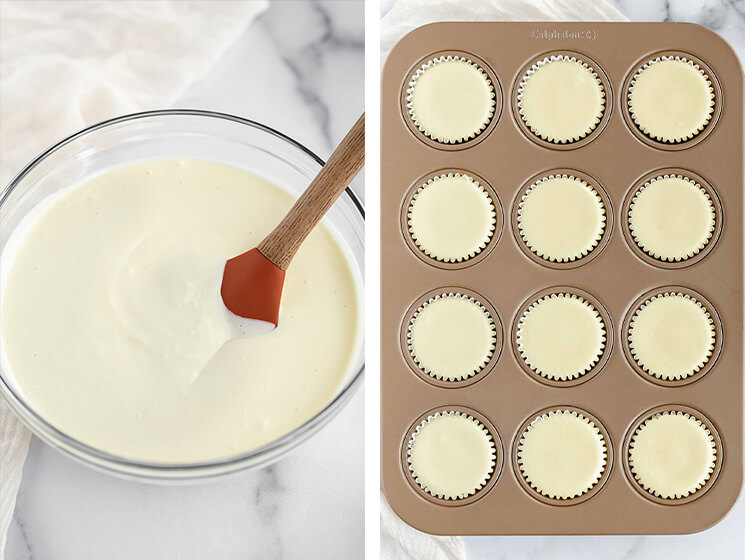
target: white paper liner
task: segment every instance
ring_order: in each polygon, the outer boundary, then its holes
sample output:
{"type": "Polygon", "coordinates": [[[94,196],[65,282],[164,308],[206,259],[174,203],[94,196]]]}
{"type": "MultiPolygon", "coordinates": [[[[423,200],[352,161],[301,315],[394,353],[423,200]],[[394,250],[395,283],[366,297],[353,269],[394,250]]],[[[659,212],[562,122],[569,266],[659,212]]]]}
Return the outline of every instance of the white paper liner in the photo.
{"type": "Polygon", "coordinates": [[[489,431],[479,420],[468,414],[454,409],[444,409],[429,416],[419,424],[412,434],[407,444],[407,467],[412,477],[422,490],[435,497],[444,500],[456,500],[468,498],[483,488],[494,474],[494,470],[496,466],[497,456],[496,444],[493,437],[489,431]],[[478,425],[490,442],[492,453],[491,465],[486,476],[472,491],[455,496],[439,493],[434,491],[421,482],[412,465],[411,456],[413,447],[417,436],[426,425],[436,418],[445,415],[452,415],[466,418],[478,425]]]}
{"type": "Polygon", "coordinates": [[[599,362],[602,356],[606,346],[607,329],[604,321],[601,315],[594,305],[580,296],[567,292],[558,292],[541,297],[529,306],[529,307],[522,315],[519,321],[516,334],[518,349],[521,357],[526,365],[534,372],[544,378],[559,381],[570,381],[583,376],[591,371],[599,362]],[[570,298],[578,301],[593,311],[600,326],[602,333],[601,344],[597,355],[588,365],[585,369],[565,378],[559,377],[555,375],[545,372],[531,364],[529,358],[523,349],[521,342],[521,335],[523,326],[530,313],[540,305],[540,303],[550,299],[559,297],[566,298],[570,298]]]}
{"type": "Polygon", "coordinates": [[[471,378],[481,372],[488,364],[491,360],[496,349],[497,339],[497,331],[494,320],[488,310],[478,301],[474,298],[458,292],[448,292],[430,298],[425,302],[419,306],[412,316],[407,327],[406,339],[407,341],[407,349],[412,359],[419,369],[430,376],[439,380],[456,382],[471,378]],[[461,375],[456,377],[444,376],[426,367],[419,361],[415,355],[411,338],[412,329],[418,317],[426,307],[434,302],[446,298],[460,298],[468,301],[480,309],[488,320],[492,330],[492,338],[490,347],[487,356],[478,367],[461,375]]]}
{"type": "Polygon", "coordinates": [[[651,494],[660,498],[673,500],[688,497],[703,488],[710,479],[716,467],[717,461],[719,460],[717,446],[714,438],[708,426],[699,419],[692,415],[682,411],[671,409],[671,410],[655,414],[641,423],[632,436],[629,445],[629,468],[637,483],[646,491],[651,494]],[[695,420],[697,425],[704,430],[710,443],[713,454],[713,460],[708,469],[706,478],[694,488],[687,492],[680,494],[668,495],[664,495],[655,489],[650,487],[641,480],[635,471],[631,459],[630,452],[634,446],[636,438],[643,428],[651,421],[664,416],[674,415],[681,415],[690,419],[695,420]]]}
{"type": "Polygon", "coordinates": [[[557,500],[571,500],[583,496],[592,490],[602,478],[607,468],[608,448],[604,436],[596,424],[591,420],[582,414],[576,411],[563,409],[557,409],[540,415],[535,418],[531,422],[521,435],[517,449],[518,459],[518,464],[523,478],[530,486],[533,490],[546,497],[557,500]],[[568,497],[562,497],[546,491],[538,487],[529,477],[525,471],[522,456],[522,450],[524,443],[526,434],[531,430],[533,425],[537,422],[560,414],[570,414],[577,417],[590,425],[596,434],[603,449],[602,468],[596,479],[584,490],[568,497]]]}
{"type": "Polygon", "coordinates": [[[677,174],[664,174],[651,179],[641,186],[634,195],[630,204],[627,219],[630,234],[637,245],[643,252],[655,259],[665,262],[681,262],[689,259],[695,256],[703,250],[708,244],[712,238],[717,225],[715,208],[710,196],[706,189],[693,179],[683,175],[677,174]],[[714,219],[705,239],[700,243],[698,247],[691,251],[684,257],[670,257],[666,255],[662,255],[655,251],[645,246],[641,240],[636,236],[631,220],[631,212],[640,194],[648,187],[657,180],[675,178],[691,183],[703,193],[709,202],[710,212],[714,219]]]}
{"type": "Polygon", "coordinates": [[[649,298],[639,305],[632,318],[629,324],[628,332],[626,334],[628,340],[630,352],[635,362],[643,371],[651,376],[664,381],[673,381],[685,379],[694,375],[700,371],[708,362],[713,354],[716,344],[716,330],[712,316],[707,308],[693,296],[680,292],[663,292],[649,298]],[[634,346],[631,338],[631,332],[634,326],[635,321],[640,312],[651,303],[655,300],[667,297],[682,297],[693,302],[705,313],[712,335],[711,343],[707,351],[705,358],[688,371],[672,376],[664,376],[656,372],[652,371],[640,361],[636,354],[634,346]]]}
{"type": "Polygon", "coordinates": [[[419,187],[412,197],[407,210],[407,216],[408,232],[417,248],[429,257],[440,262],[447,263],[457,263],[466,261],[473,258],[484,250],[493,237],[496,230],[497,221],[496,208],[493,200],[491,196],[488,192],[476,179],[469,175],[461,173],[446,173],[431,178],[425,183],[419,187]],[[488,200],[491,210],[491,222],[485,237],[478,247],[477,247],[461,257],[454,258],[438,256],[435,252],[422,246],[416,236],[411,223],[411,216],[416,200],[421,192],[438,180],[453,177],[466,177],[472,181],[474,185],[484,196],[488,200]]]}
{"type": "Polygon", "coordinates": [[[606,92],[602,82],[595,69],[587,63],[580,59],[574,56],[560,55],[552,55],[534,63],[523,76],[519,84],[516,95],[518,110],[520,117],[527,127],[537,136],[545,141],[557,144],[569,144],[583,139],[595,130],[601,121],[606,111],[606,92]],[[553,138],[543,133],[530,123],[524,112],[522,100],[525,86],[529,79],[544,65],[556,61],[566,61],[579,64],[591,72],[592,76],[594,77],[601,92],[601,108],[593,123],[582,133],[569,138],[553,138]]]}
{"type": "Polygon", "coordinates": [[[684,142],[693,138],[703,131],[710,122],[714,112],[716,98],[711,79],[701,67],[696,63],[688,58],[675,55],[657,57],[646,62],[634,75],[631,80],[627,94],[627,106],[632,120],[640,131],[650,138],[657,141],[665,143],[675,144],[684,142]],[[684,62],[690,65],[700,73],[705,79],[709,87],[710,99],[708,116],[702,124],[698,127],[696,131],[681,137],[671,138],[651,133],[644,125],[638,121],[631,104],[631,94],[637,79],[641,73],[651,66],[658,63],[671,60],[684,62]]]}
{"type": "Polygon", "coordinates": [[[517,216],[517,223],[520,237],[528,248],[539,257],[550,262],[566,263],[575,261],[584,257],[591,253],[598,245],[604,234],[607,226],[607,210],[603,201],[596,189],[590,185],[585,180],[570,174],[553,175],[553,174],[541,178],[533,183],[526,191],[519,202],[517,216]],[[528,239],[522,227],[522,209],[526,200],[532,191],[545,181],[551,180],[558,178],[566,178],[579,181],[594,194],[600,204],[602,216],[601,220],[602,222],[600,229],[593,240],[591,246],[570,257],[556,257],[551,255],[547,255],[533,246],[528,239]]]}
{"type": "Polygon", "coordinates": [[[406,106],[409,117],[418,130],[429,138],[438,142],[446,144],[460,144],[473,139],[486,129],[494,116],[496,105],[494,85],[489,77],[479,64],[465,57],[450,55],[444,55],[430,60],[421,66],[413,75],[407,87],[406,94],[406,106]],[[481,74],[488,85],[491,93],[490,99],[491,104],[487,119],[469,134],[458,138],[445,138],[434,136],[420,123],[415,113],[412,100],[416,83],[420,76],[428,69],[437,64],[452,61],[461,62],[473,67],[481,74]]]}

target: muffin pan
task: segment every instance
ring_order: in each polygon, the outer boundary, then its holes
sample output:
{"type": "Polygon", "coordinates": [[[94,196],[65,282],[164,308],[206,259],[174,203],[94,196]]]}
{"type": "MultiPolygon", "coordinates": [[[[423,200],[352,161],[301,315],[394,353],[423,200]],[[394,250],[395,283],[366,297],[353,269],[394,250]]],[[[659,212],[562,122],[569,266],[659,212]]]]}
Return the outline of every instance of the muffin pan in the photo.
{"type": "Polygon", "coordinates": [[[382,477],[384,490],[393,509],[410,525],[433,534],[680,534],[701,531],[719,521],[735,503],[743,480],[743,75],[736,56],[722,38],[693,24],[581,23],[443,23],[424,26],[407,35],[390,54],[383,76],[381,210],[382,477]],[[426,69],[446,61],[463,65],[464,82],[429,89],[426,108],[454,119],[433,122],[457,128],[461,107],[448,111],[463,83],[477,84],[479,92],[459,92],[480,99],[480,114],[469,114],[468,134],[430,134],[410,114],[417,101],[416,83],[426,69]],[[472,188],[468,204],[479,211],[472,221],[453,203],[453,214],[462,225],[449,221],[446,188],[472,188]],[[411,223],[411,210],[417,196],[440,177],[468,177],[441,185],[411,223]],[[413,473],[412,450],[423,433],[414,463],[425,473],[413,473]],[[679,131],[665,129],[667,118],[681,124],[679,131]],[[416,236],[436,241],[434,250],[416,236]],[[664,114],[654,104],[662,95],[664,114]],[[541,92],[562,90],[549,99],[541,92]],[[449,461],[460,454],[473,460],[449,461]],[[451,440],[462,429],[465,440],[451,440]],[[570,83],[577,91],[565,96],[570,83]]]}

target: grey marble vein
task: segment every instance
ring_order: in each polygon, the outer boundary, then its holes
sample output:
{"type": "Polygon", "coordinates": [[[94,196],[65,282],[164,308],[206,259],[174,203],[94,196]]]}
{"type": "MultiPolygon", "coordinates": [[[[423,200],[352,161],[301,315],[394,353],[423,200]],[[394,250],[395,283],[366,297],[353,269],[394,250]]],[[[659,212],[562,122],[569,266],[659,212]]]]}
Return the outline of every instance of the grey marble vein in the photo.
{"type": "Polygon", "coordinates": [[[283,545],[281,537],[281,528],[277,526],[283,495],[283,486],[278,464],[263,469],[257,473],[257,483],[253,491],[251,502],[261,520],[266,536],[267,548],[273,558],[283,558],[283,545]]]}
{"type": "Polygon", "coordinates": [[[21,514],[22,509],[18,504],[9,529],[9,538],[6,553],[9,559],[18,560],[34,560],[34,556],[31,547],[30,543],[21,514]]]}
{"type": "Polygon", "coordinates": [[[633,21],[659,21],[690,22],[702,25],[718,33],[728,41],[738,54],[741,60],[745,59],[745,0],[710,0],[706,1],[694,0],[608,0],[612,4],[633,21]]]}
{"type": "Polygon", "coordinates": [[[315,118],[321,130],[326,144],[325,148],[330,151],[340,139],[332,130],[332,119],[329,101],[324,93],[321,80],[327,67],[334,65],[336,56],[341,52],[353,51],[364,52],[364,41],[361,34],[349,32],[350,19],[363,17],[358,9],[351,10],[342,3],[319,2],[314,0],[301,5],[280,3],[273,9],[259,19],[259,24],[266,28],[281,55],[282,60],[294,76],[296,89],[306,105],[313,108],[315,118]],[[298,36],[291,38],[291,30],[287,27],[291,19],[302,24],[313,32],[306,37],[298,36]],[[336,17],[330,8],[343,9],[349,11],[346,18],[336,17]]]}

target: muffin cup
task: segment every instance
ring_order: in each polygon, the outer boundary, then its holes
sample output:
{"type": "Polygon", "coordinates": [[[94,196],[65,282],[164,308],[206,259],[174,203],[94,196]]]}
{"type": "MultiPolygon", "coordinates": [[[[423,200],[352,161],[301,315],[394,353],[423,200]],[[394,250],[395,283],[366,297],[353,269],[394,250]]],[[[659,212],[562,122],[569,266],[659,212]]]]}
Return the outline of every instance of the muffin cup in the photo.
{"type": "Polygon", "coordinates": [[[400,100],[402,116],[408,127],[416,137],[431,147],[444,150],[461,150],[472,146],[483,140],[492,130],[500,118],[503,104],[500,83],[495,73],[485,61],[476,55],[462,51],[453,51],[449,50],[438,52],[419,60],[409,72],[402,87],[400,100]],[[435,65],[447,61],[459,61],[476,67],[488,81],[492,92],[492,103],[489,118],[468,136],[458,140],[450,141],[439,140],[433,137],[419,122],[414,113],[412,102],[412,93],[417,80],[425,70],[435,65]]]}
{"type": "Polygon", "coordinates": [[[458,405],[446,405],[430,410],[418,418],[406,432],[401,449],[401,464],[406,478],[415,492],[428,501],[443,506],[463,506],[471,504],[485,496],[496,484],[502,472],[504,461],[504,449],[498,432],[492,423],[480,413],[470,408],[458,405]],[[410,462],[411,449],[416,435],[422,427],[432,421],[432,419],[443,414],[452,414],[465,417],[478,425],[485,431],[492,443],[492,450],[493,464],[487,478],[470,493],[466,496],[460,497],[446,497],[433,493],[420,484],[410,462]]]}
{"type": "Polygon", "coordinates": [[[512,464],[515,475],[522,488],[533,498],[548,505],[561,506],[570,506],[582,503],[590,499],[600,492],[610,476],[613,463],[613,449],[608,431],[604,426],[595,416],[584,410],[573,406],[560,405],[546,408],[535,413],[528,417],[515,434],[512,447],[512,464]],[[520,452],[525,434],[533,422],[541,418],[545,418],[557,413],[567,413],[575,415],[592,425],[602,440],[605,452],[603,470],[599,477],[592,485],[579,495],[571,498],[557,498],[541,491],[528,480],[523,468],[520,457],[520,452]]]}
{"type": "Polygon", "coordinates": [[[572,286],[558,286],[542,290],[530,296],[519,308],[512,323],[511,336],[511,346],[516,360],[526,374],[539,383],[554,387],[573,387],[588,381],[600,373],[610,358],[613,347],[613,324],[609,313],[603,304],[593,296],[587,292],[572,286]],[[603,325],[604,331],[604,339],[601,351],[591,366],[583,373],[566,380],[552,378],[545,375],[529,364],[523,356],[518,339],[522,319],[526,316],[530,309],[538,303],[554,295],[563,295],[577,298],[594,310],[603,325]]]}
{"type": "Polygon", "coordinates": [[[512,89],[511,104],[515,122],[523,134],[530,140],[543,147],[554,150],[572,150],[583,146],[595,139],[603,130],[610,120],[612,109],[612,87],[610,81],[602,67],[590,57],[578,52],[567,50],[548,52],[533,58],[520,69],[512,89]],[[523,115],[522,100],[523,89],[529,77],[537,71],[542,65],[555,60],[564,60],[576,62],[591,71],[602,91],[603,101],[600,115],[596,122],[586,132],[575,139],[567,141],[552,141],[532,128],[528,123],[523,115]]]}
{"type": "Polygon", "coordinates": [[[407,211],[407,217],[408,233],[417,248],[428,257],[442,263],[462,263],[474,258],[485,249],[492,239],[495,233],[497,216],[495,203],[487,189],[482,186],[479,182],[471,177],[467,173],[451,172],[434,176],[430,178],[414,192],[410,200],[407,211]],[[422,246],[411,223],[411,216],[417,199],[424,190],[429,187],[437,181],[446,178],[457,177],[466,176],[471,178],[474,182],[476,187],[488,200],[492,213],[490,226],[479,246],[475,249],[467,253],[462,257],[453,258],[440,256],[422,246]]]}
{"type": "Polygon", "coordinates": [[[571,269],[585,265],[600,254],[608,243],[611,237],[613,221],[613,213],[610,198],[598,181],[586,174],[573,169],[561,168],[536,174],[525,182],[513,200],[511,216],[512,229],[514,237],[518,245],[525,255],[535,262],[552,269],[571,269]],[[540,255],[530,247],[523,235],[523,231],[520,223],[522,206],[526,197],[538,185],[544,181],[557,177],[565,177],[579,180],[586,184],[597,196],[602,204],[604,211],[604,225],[599,237],[595,239],[591,248],[570,259],[547,258],[540,255]]]}
{"type": "Polygon", "coordinates": [[[622,347],[628,363],[637,374],[647,381],[665,387],[671,387],[687,385],[698,381],[714,367],[723,347],[723,329],[721,320],[718,313],[709,300],[699,293],[689,288],[681,286],[665,286],[648,291],[632,303],[624,319],[621,331],[622,347]],[[630,330],[634,319],[639,311],[654,299],[671,295],[683,296],[696,302],[706,313],[711,322],[711,326],[714,336],[714,344],[709,353],[707,361],[693,373],[677,379],[665,379],[648,371],[636,358],[630,343],[630,330]]]}
{"type": "Polygon", "coordinates": [[[638,180],[634,184],[625,196],[621,212],[622,229],[625,241],[634,254],[646,263],[659,268],[668,269],[677,269],[689,267],[699,262],[712,252],[722,233],[724,217],[721,201],[716,191],[711,184],[698,174],[689,170],[680,168],[664,168],[646,174],[638,180]],[[648,184],[658,178],[671,176],[681,177],[694,183],[706,193],[714,212],[714,226],[706,243],[690,257],[679,260],[666,260],[641,247],[632,232],[629,220],[631,208],[638,194],[648,184]]]}
{"type": "Polygon", "coordinates": [[[699,498],[707,492],[715,483],[721,471],[724,458],[724,451],[721,437],[714,425],[702,412],[687,406],[671,404],[661,406],[648,410],[637,417],[632,423],[626,433],[623,445],[623,466],[625,474],[631,485],[641,496],[658,504],[665,505],[683,505],[699,498]],[[667,414],[682,414],[696,420],[706,431],[714,448],[715,463],[710,466],[708,478],[696,489],[685,496],[677,498],[666,498],[648,488],[639,480],[630,463],[630,451],[636,437],[642,426],[655,417],[667,414]]]}
{"type": "Polygon", "coordinates": [[[622,87],[623,94],[620,100],[622,114],[627,125],[633,134],[641,141],[649,146],[663,150],[672,151],[687,149],[701,142],[712,132],[721,115],[723,100],[722,88],[716,75],[710,67],[698,57],[689,53],[671,50],[659,52],[638,61],[627,76],[622,87]],[[664,60],[681,60],[690,64],[704,75],[709,80],[713,106],[708,118],[700,130],[686,138],[665,140],[657,138],[645,132],[635,119],[629,104],[630,90],[638,76],[651,64],[664,60]]]}
{"type": "Polygon", "coordinates": [[[464,269],[479,263],[486,258],[500,241],[504,227],[504,211],[500,200],[494,188],[482,177],[477,174],[462,169],[446,168],[423,176],[413,183],[404,196],[401,207],[400,222],[403,239],[412,252],[422,261],[434,267],[449,270],[464,269]],[[494,211],[493,222],[493,228],[490,235],[479,249],[462,260],[445,260],[432,256],[418,245],[411,231],[409,224],[409,214],[415,198],[421,190],[438,178],[450,175],[465,175],[471,178],[489,198],[494,211]]]}
{"type": "Polygon", "coordinates": [[[501,354],[503,343],[503,331],[501,319],[493,305],[483,296],[473,290],[452,286],[433,290],[421,296],[410,306],[405,315],[401,326],[400,339],[402,354],[410,369],[421,379],[429,384],[444,388],[459,388],[468,386],[481,380],[493,370],[501,354]],[[418,362],[411,351],[410,334],[411,327],[422,309],[432,302],[443,297],[461,297],[473,302],[487,315],[491,322],[494,338],[494,344],[487,361],[477,370],[470,375],[461,379],[448,380],[429,373],[418,362]]]}

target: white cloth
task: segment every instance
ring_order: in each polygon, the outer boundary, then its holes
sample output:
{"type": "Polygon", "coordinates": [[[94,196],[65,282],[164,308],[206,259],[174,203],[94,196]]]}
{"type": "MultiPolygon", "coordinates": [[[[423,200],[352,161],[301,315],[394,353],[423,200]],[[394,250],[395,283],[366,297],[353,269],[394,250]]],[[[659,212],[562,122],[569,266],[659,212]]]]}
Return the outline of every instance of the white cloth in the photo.
{"type": "MultiPolygon", "coordinates": [[[[627,21],[626,17],[604,0],[397,0],[390,11],[380,22],[382,64],[394,46],[407,33],[425,24],[440,21],[627,21]]],[[[427,535],[410,527],[399,518],[381,495],[381,559],[387,560],[463,560],[467,557],[462,539],[458,537],[439,537],[427,535]]]]}
{"type": "Polygon", "coordinates": [[[380,559],[385,560],[461,560],[465,559],[465,549],[462,540],[458,537],[434,537],[414,529],[399,518],[381,494],[380,503],[381,536],[380,543],[380,559]]]}
{"type": "MultiPolygon", "coordinates": [[[[91,1],[3,1],[0,6],[0,187],[5,188],[12,178],[27,162],[57,141],[91,124],[126,113],[167,107],[193,82],[205,74],[236,40],[248,24],[266,8],[265,0],[247,2],[242,0],[218,2],[149,0],[128,2],[91,1]]],[[[4,557],[5,544],[30,438],[29,433],[0,398],[0,558],[4,557]]]]}

